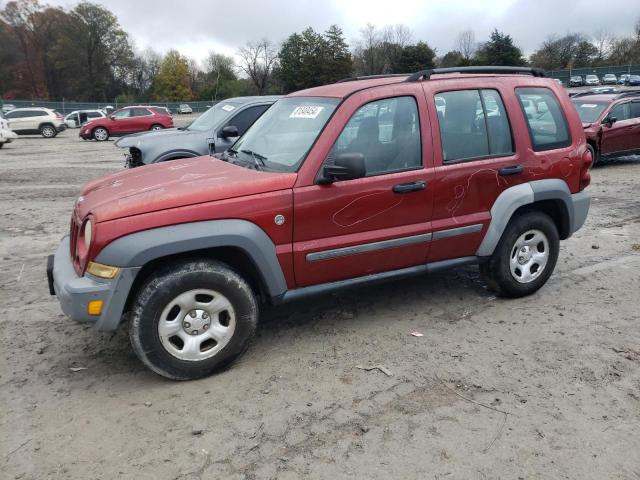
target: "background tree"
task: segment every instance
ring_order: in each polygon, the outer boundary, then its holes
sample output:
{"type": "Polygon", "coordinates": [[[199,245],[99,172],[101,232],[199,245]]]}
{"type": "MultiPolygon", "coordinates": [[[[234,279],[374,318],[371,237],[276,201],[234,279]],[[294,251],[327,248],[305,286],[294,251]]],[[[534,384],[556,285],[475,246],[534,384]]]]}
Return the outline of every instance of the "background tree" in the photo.
{"type": "Polygon", "coordinates": [[[175,50],[170,50],[161,62],[158,74],[155,83],[155,96],[157,100],[170,101],[191,100],[190,77],[188,59],[175,50]]]}
{"type": "Polygon", "coordinates": [[[295,33],[289,36],[283,43],[279,52],[279,68],[278,75],[286,92],[302,89],[334,82],[342,78],[350,76],[352,68],[351,57],[341,31],[337,26],[333,25],[323,34],[315,32],[312,28],[308,28],[299,34],[295,33]]]}
{"type": "Polygon", "coordinates": [[[239,67],[248,77],[259,95],[265,94],[268,88],[273,82],[273,74],[274,70],[277,66],[277,52],[272,42],[267,39],[263,39],[257,42],[250,42],[244,47],[239,50],[240,63],[239,67]]]}
{"type": "Polygon", "coordinates": [[[457,36],[455,45],[456,47],[455,51],[459,51],[464,61],[463,63],[470,64],[472,58],[476,52],[477,48],[477,44],[473,30],[465,30],[457,36]]]}
{"type": "Polygon", "coordinates": [[[437,63],[439,67],[454,67],[461,66],[465,65],[465,60],[461,52],[456,50],[447,52],[443,57],[437,59],[437,63]]]}
{"type": "Polygon", "coordinates": [[[113,98],[125,88],[127,79],[134,62],[133,52],[129,36],[120,26],[116,17],[110,12],[99,5],[83,2],[70,11],[63,26],[52,55],[56,67],[65,78],[62,91],[65,96],[80,100],[88,98],[103,101],[113,98]]]}
{"type": "Polygon", "coordinates": [[[526,61],[523,57],[522,51],[515,45],[511,36],[494,29],[490,36],[490,40],[486,43],[482,44],[476,53],[475,60],[476,64],[503,66],[515,66],[526,65],[526,61]]]}
{"type": "Polygon", "coordinates": [[[401,51],[400,57],[397,64],[394,67],[394,73],[409,73],[416,72],[421,70],[434,68],[435,52],[426,42],[418,42],[417,44],[405,46],[401,51]]]}
{"type": "Polygon", "coordinates": [[[220,98],[226,98],[241,95],[243,86],[239,81],[235,72],[236,68],[234,58],[229,56],[210,51],[204,63],[205,67],[205,87],[200,94],[200,99],[212,99],[214,102],[220,98]]]}

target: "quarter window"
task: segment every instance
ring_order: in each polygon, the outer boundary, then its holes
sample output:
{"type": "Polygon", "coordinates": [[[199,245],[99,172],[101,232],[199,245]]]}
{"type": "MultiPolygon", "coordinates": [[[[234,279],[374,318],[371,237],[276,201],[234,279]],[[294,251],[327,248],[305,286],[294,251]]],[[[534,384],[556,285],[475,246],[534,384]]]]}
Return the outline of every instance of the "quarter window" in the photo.
{"type": "Polygon", "coordinates": [[[541,151],[566,147],[571,144],[571,140],[567,121],[555,95],[548,88],[517,88],[516,93],[528,125],[534,151],[541,151]]]}
{"type": "Polygon", "coordinates": [[[443,163],[449,163],[482,158],[508,155],[513,153],[513,144],[510,126],[502,99],[497,90],[464,90],[439,93],[435,97],[442,147],[443,163]]]}
{"type": "Polygon", "coordinates": [[[359,108],[353,115],[343,130],[333,147],[325,163],[332,163],[338,155],[345,153],[361,153],[365,159],[366,176],[370,176],[399,171],[419,168],[422,164],[420,127],[418,110],[414,97],[405,96],[385,99],[371,102],[359,108]]]}

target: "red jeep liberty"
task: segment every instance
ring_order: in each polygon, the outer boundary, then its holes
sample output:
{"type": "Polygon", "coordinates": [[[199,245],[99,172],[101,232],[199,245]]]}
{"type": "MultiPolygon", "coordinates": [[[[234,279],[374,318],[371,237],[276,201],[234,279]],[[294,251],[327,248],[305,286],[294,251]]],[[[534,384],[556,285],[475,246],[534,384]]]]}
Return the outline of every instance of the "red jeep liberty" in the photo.
{"type": "Polygon", "coordinates": [[[356,78],[299,92],[280,99],[220,158],[209,156],[156,164],[103,177],[84,185],[71,217],[71,231],[48,261],[49,291],[57,296],[63,311],[75,321],[93,322],[100,331],[116,330],[125,312],[130,314],[129,328],[132,347],[142,362],[155,372],[168,378],[184,380],[206,376],[242,354],[256,328],[260,303],[278,304],[333,290],[475,263],[490,287],[503,296],[518,297],[536,292],[548,279],[556,265],[560,243],[583,225],[588,211],[591,156],[579,116],[562,87],[538,70],[515,67],[471,67],[423,71],[411,75],[356,78]],[[533,102],[549,115],[530,117],[526,110],[533,102]]]}

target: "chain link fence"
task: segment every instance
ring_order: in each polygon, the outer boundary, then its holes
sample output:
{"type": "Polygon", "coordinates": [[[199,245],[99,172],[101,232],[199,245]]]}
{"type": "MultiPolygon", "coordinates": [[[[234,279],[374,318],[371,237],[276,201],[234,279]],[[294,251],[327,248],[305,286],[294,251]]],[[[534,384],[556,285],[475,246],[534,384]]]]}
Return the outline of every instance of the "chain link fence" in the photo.
{"type": "Polygon", "coordinates": [[[589,67],[561,70],[546,71],[550,77],[560,79],[564,84],[568,84],[570,76],[577,75],[584,77],[586,75],[596,75],[601,79],[606,74],[610,73],[614,74],[619,78],[621,74],[640,75],[640,64],[634,65],[605,66],[599,67],[589,67]]]}
{"type": "Polygon", "coordinates": [[[140,105],[164,107],[168,108],[172,113],[176,113],[179,106],[185,104],[190,106],[194,113],[200,113],[205,111],[218,102],[210,101],[165,102],[135,102],[129,103],[115,102],[77,102],[55,101],[33,100],[4,100],[0,99],[0,106],[4,106],[4,104],[9,104],[13,105],[17,108],[34,107],[41,107],[53,109],[64,115],[73,111],[80,110],[85,110],[104,109],[111,106],[114,110],[128,106],[135,106],[140,105]]]}

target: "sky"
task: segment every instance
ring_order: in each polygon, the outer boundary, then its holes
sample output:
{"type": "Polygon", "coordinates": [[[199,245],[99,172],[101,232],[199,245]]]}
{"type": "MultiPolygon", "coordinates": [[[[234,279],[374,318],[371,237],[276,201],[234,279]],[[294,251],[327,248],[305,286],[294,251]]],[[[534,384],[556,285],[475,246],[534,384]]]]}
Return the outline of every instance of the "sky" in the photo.
{"type": "MultiPolygon", "coordinates": [[[[247,42],[265,37],[278,44],[293,32],[299,32],[309,27],[321,32],[334,23],[343,29],[348,43],[353,44],[363,26],[370,23],[380,26],[402,23],[412,30],[416,41],[424,40],[441,55],[454,48],[457,34],[471,28],[479,42],[487,39],[491,31],[496,28],[511,35],[527,56],[549,35],[582,32],[593,36],[602,28],[617,36],[632,34],[634,24],[640,17],[640,0],[616,0],[613,8],[605,8],[603,0],[341,0],[180,0],[90,0],[108,8],[117,16],[122,26],[133,38],[139,51],[149,47],[161,53],[173,48],[201,62],[211,50],[233,56],[247,42]]],[[[41,0],[42,2],[71,8],[76,4],[76,0],[41,0]]]]}

